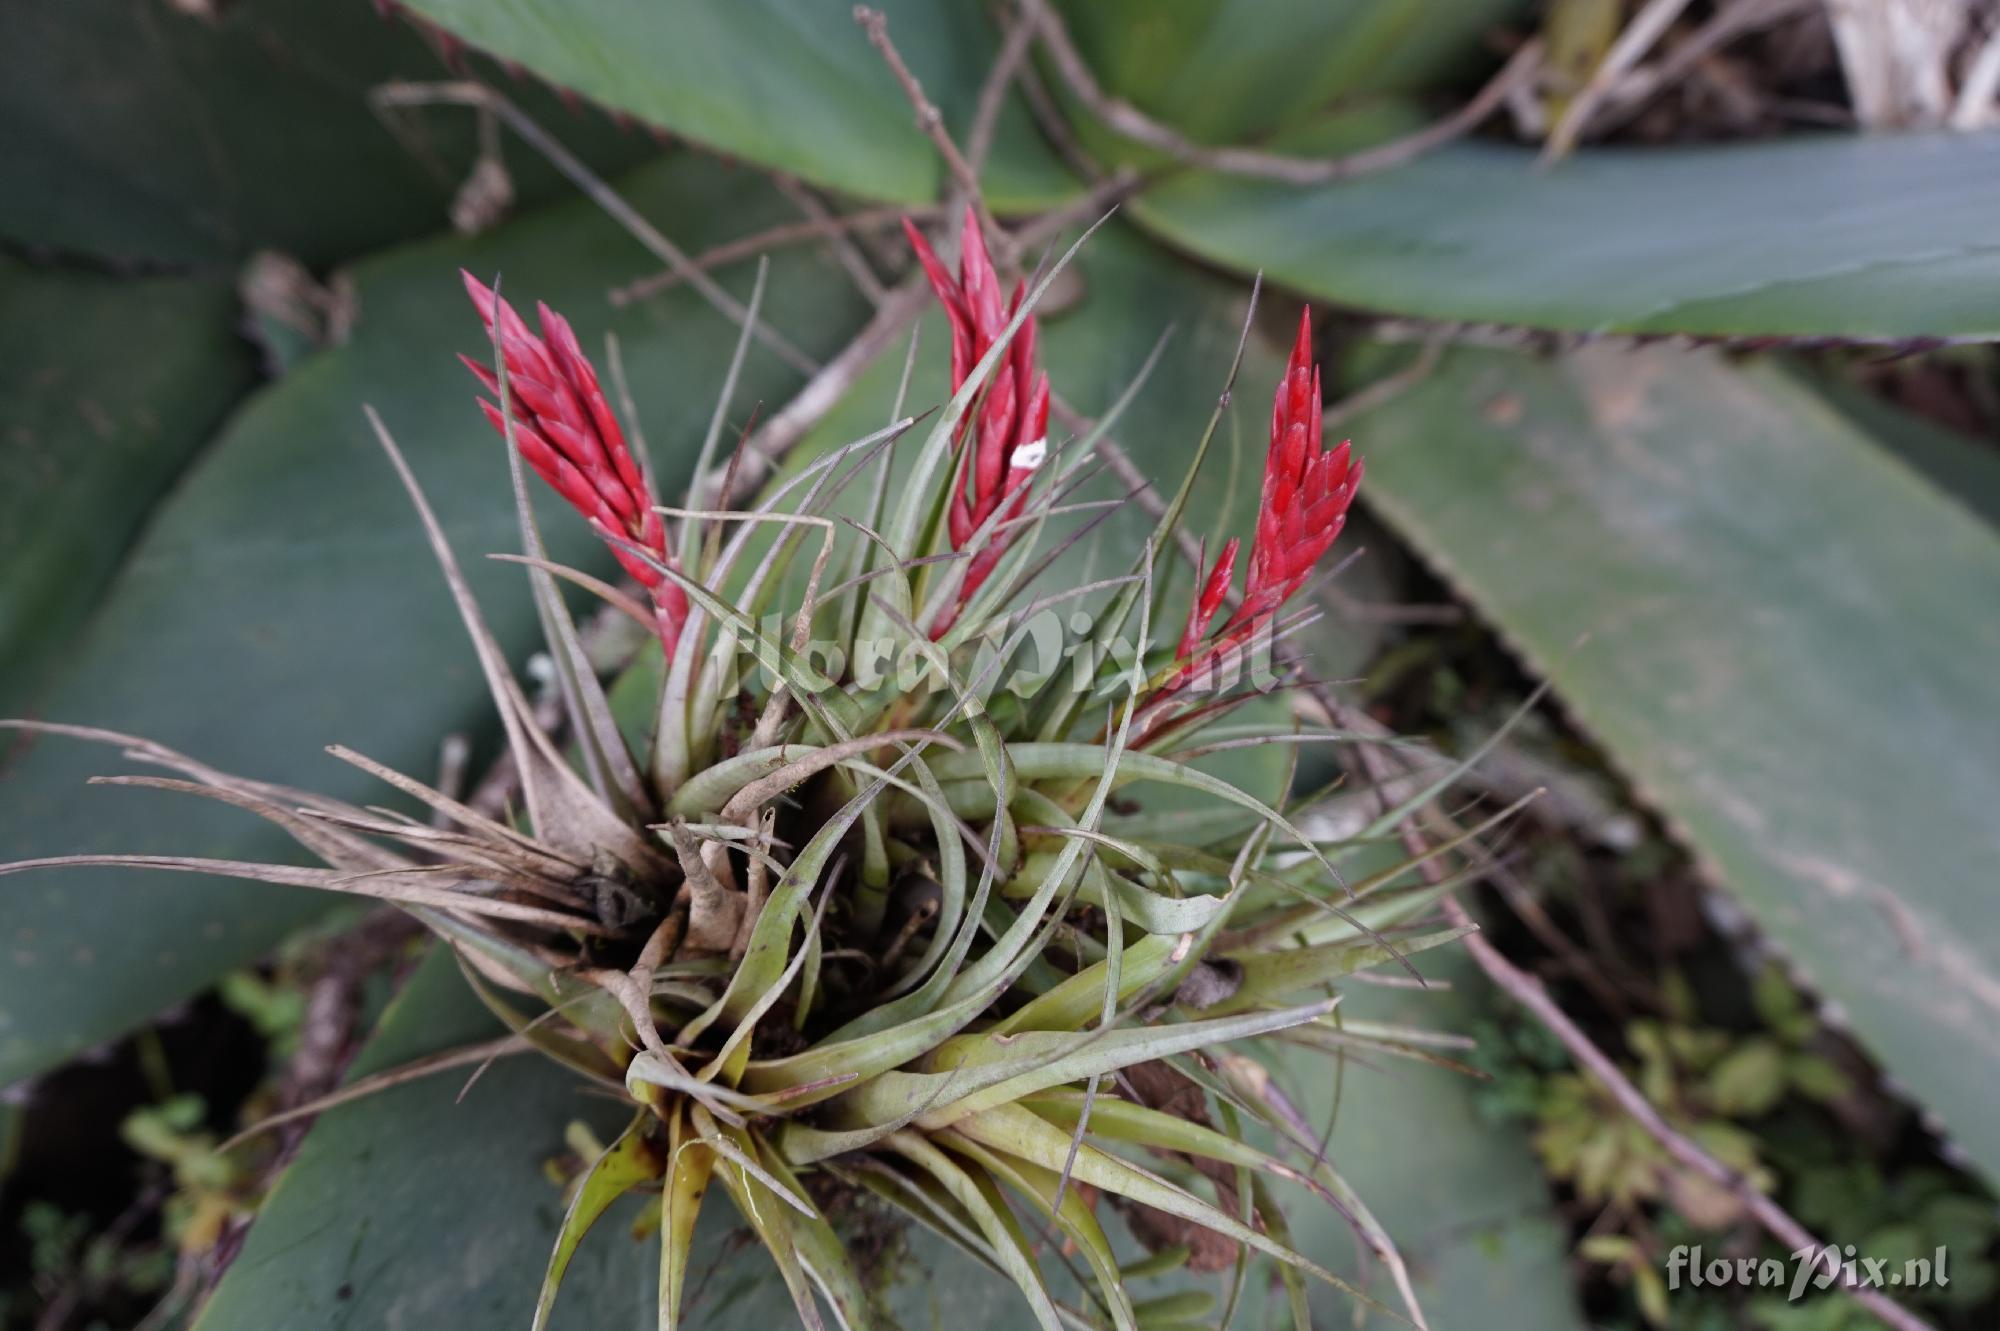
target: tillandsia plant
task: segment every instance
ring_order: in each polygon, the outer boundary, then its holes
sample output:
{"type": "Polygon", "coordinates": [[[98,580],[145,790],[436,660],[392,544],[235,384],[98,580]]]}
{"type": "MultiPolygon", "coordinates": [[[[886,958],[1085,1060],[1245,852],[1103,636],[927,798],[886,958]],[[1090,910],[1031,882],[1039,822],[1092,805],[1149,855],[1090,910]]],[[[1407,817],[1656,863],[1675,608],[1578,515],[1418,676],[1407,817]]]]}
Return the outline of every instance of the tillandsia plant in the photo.
{"type": "MultiPolygon", "coordinates": [[[[891,458],[914,432],[912,419],[812,460],[746,511],[656,504],[652,481],[567,321],[544,307],[535,332],[493,288],[465,277],[490,344],[491,364],[469,359],[508,451],[527,571],[568,717],[568,746],[544,731],[470,596],[454,555],[388,429],[369,415],[430,539],[477,652],[519,775],[519,817],[494,816],[342,747],[331,750],[431,812],[430,822],[237,777],[142,739],[69,725],[36,728],[106,742],[171,775],[110,779],[206,796],[268,819],[323,862],[315,868],[160,856],[82,856],[10,866],[117,864],[227,875],[386,899],[413,913],[456,953],[471,986],[519,1039],[630,1103],[630,1125],[575,1183],[533,1322],[542,1327],[582,1235],[625,1192],[653,1195],[660,1238],[658,1325],[680,1324],[697,1208],[718,1183],[769,1253],[807,1326],[876,1324],[867,1281],[838,1224],[842,1206],[870,1194],[1013,1280],[1039,1326],[1138,1326],[1132,1283],[1106,1230],[1115,1217],[1160,1253],[1148,1266],[1226,1272],[1232,1309],[1252,1260],[1272,1260],[1303,1331],[1309,1279],[1375,1302],[1290,1243],[1282,1191],[1339,1207],[1423,1323],[1400,1257],[1266,1065],[1278,1051],[1429,1056],[1418,1034],[1339,1021],[1337,980],[1456,938],[1422,923],[1444,890],[1403,863],[1342,877],[1456,772],[1339,842],[1306,835],[1291,803],[1244,791],[1195,764],[1228,747],[1342,738],[1293,720],[1255,721],[1249,660],[1270,653],[1312,613],[1289,607],[1338,534],[1362,473],[1347,444],[1325,450],[1306,319],[1278,390],[1245,586],[1235,593],[1236,539],[1184,594],[1164,562],[1221,411],[1198,439],[1191,468],[1132,566],[1082,586],[1035,589],[1060,552],[1097,436],[1052,444],[1032,309],[1059,268],[1007,298],[969,215],[956,278],[911,231],[952,327],[951,396],[891,482],[891,458]],[[665,659],[649,735],[620,729],[557,581],[578,583],[643,625],[665,659]],[[639,597],[546,559],[529,502],[530,472],[571,504],[643,590],[639,597]],[[1086,670],[1016,671],[1036,616],[1094,608],[1086,670]],[[1208,803],[1213,818],[1148,816],[1144,792],[1172,787],[1208,803]],[[1081,1259],[1073,1294],[1052,1280],[1053,1249],[1081,1259]],[[831,517],[851,489],[863,516],[831,517]]],[[[710,472],[725,410],[718,407],[697,477],[710,472]]]]}

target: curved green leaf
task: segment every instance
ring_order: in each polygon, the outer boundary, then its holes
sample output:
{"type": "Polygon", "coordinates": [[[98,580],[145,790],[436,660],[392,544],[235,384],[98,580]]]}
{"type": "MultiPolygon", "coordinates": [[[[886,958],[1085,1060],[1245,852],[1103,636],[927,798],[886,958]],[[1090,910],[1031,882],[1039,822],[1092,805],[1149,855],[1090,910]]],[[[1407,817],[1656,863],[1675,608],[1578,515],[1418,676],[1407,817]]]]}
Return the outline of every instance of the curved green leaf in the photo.
{"type": "MultiPolygon", "coordinates": [[[[246,406],[158,514],[41,709],[44,717],[146,734],[221,768],[375,802],[387,792],[321,750],[338,741],[421,777],[433,772],[439,738],[453,730],[483,733],[491,719],[470,649],[415,519],[360,414],[364,402],[380,410],[424,483],[501,643],[518,652],[537,640],[534,610],[521,570],[480,556],[519,548],[504,451],[472,406],[474,387],[452,353],[479,350],[479,330],[458,285],[457,266],[504,272],[507,290],[562,306],[581,330],[616,329],[664,485],[677,485],[700,440],[730,349],[729,325],[685,291],[611,315],[603,293],[646,258],[587,202],[547,209],[477,241],[441,240],[411,247],[358,268],[362,320],[350,344],[312,359],[246,406]]],[[[0,977],[0,1083],[29,1074],[123,1027],[259,953],[287,929],[326,907],[323,896],[217,880],[77,871],[10,879],[4,904],[12,963],[0,977]]],[[[19,746],[0,811],[0,852],[9,858],[105,850],[174,850],[241,859],[294,853],[243,816],[145,792],[85,790],[86,777],[120,767],[114,751],[43,739],[19,746]]],[[[712,243],[785,217],[788,207],[757,178],[686,155],[620,182],[635,204],[695,244],[712,243]]],[[[825,355],[858,324],[862,312],[832,263],[799,250],[776,263],[765,316],[825,355]]],[[[555,559],[601,566],[605,555],[579,521],[550,505],[541,526],[555,559]]],[[[797,378],[753,347],[743,399],[781,399],[797,378]]]]}
{"type": "Polygon", "coordinates": [[[2000,900],[1990,888],[2000,851],[2000,673],[2000,536],[1795,380],[1767,364],[1736,370],[1716,356],[1591,350],[1550,362],[1500,353],[1453,353],[1426,382],[1352,427],[1368,444],[1370,501],[1497,624],[1697,855],[1829,1000],[1892,1077],[1940,1120],[1987,1177],[2000,1178],[2000,1121],[1990,1109],[2000,1075],[2000,900]]]}
{"type": "Polygon", "coordinates": [[[589,1166],[577,1181],[576,1192],[562,1223],[540,1291],[533,1321],[534,1331],[546,1328],[563,1280],[579,1248],[597,1221],[624,1195],[644,1184],[660,1181],[663,1168],[662,1147],[647,1138],[652,1115],[643,1109],[633,1124],[589,1166]]]}
{"type": "MultiPolygon", "coordinates": [[[[259,1213],[242,1250],[198,1322],[200,1331],[340,1331],[362,1327],[526,1327],[562,1220],[562,1194],[542,1166],[563,1151],[565,1125],[582,1119],[608,1140],[626,1111],[585,1092],[585,1083],[531,1052],[496,1062],[460,1097],[466,1073],[444,1073],[343,1105],[322,1116],[259,1213]]],[[[873,1292],[885,1298],[901,1326],[1005,1327],[1016,1310],[1004,1283],[919,1235],[904,1247],[855,1244],[873,1292]]],[[[790,1298],[729,1204],[711,1198],[694,1236],[683,1325],[770,1328],[797,1325],[790,1298]]],[[[555,1331],[656,1326],[658,1237],[636,1241],[624,1230],[639,1208],[629,1203],[613,1209],[574,1253],[549,1325],[555,1331]]],[[[353,1071],[356,1077],[391,1069],[420,1056],[490,1038],[497,1028],[459,978],[449,953],[440,947],[424,963],[383,1019],[353,1071]]],[[[879,1215],[849,1214],[874,1245],[886,1238],[879,1215]]]]}
{"type": "MultiPolygon", "coordinates": [[[[823,186],[896,203],[931,204],[944,184],[943,166],[889,69],[852,17],[852,5],[825,0],[490,0],[410,0],[407,7],[476,45],[603,104],[706,146],[823,186]]],[[[889,20],[891,38],[954,134],[962,141],[999,43],[979,6],[877,0],[889,20]]],[[[1073,194],[1076,188],[1019,104],[1010,101],[999,121],[984,183],[991,205],[1008,211],[1046,207],[1073,194]]]]}
{"type": "MultiPolygon", "coordinates": [[[[18,245],[161,263],[215,263],[269,246],[317,266],[443,227],[452,198],[476,159],[477,127],[470,112],[448,108],[386,122],[366,104],[370,90],[391,80],[452,77],[424,40],[401,23],[385,23],[362,0],[239,0],[207,6],[162,5],[151,0],[63,0],[62,4],[16,6],[0,49],[0,236],[18,245]]],[[[655,149],[642,135],[621,138],[601,119],[582,124],[560,113],[555,97],[529,88],[523,101],[574,149],[601,168],[632,165],[655,149]]],[[[519,198],[535,203],[555,194],[559,177],[525,150],[510,145],[503,154],[519,198]]]]}
{"type": "Polygon", "coordinates": [[[151,507],[254,379],[249,348],[235,336],[236,301],[223,281],[192,278],[120,279],[100,274],[35,267],[0,258],[0,476],[0,548],[8,552],[0,570],[0,714],[25,710],[34,684],[87,616],[151,507]]]}
{"type": "Polygon", "coordinates": [[[1486,30],[1527,6],[1520,0],[1463,0],[1443,6],[1421,0],[1333,0],[1306,6],[1278,0],[1060,0],[1069,35],[1101,87],[1197,142],[1220,145],[1260,140],[1345,96],[1423,90],[1426,84],[1476,54],[1486,30]]]}
{"type": "Polygon", "coordinates": [[[1884,339],[2000,336],[2000,315],[1990,294],[2000,285],[2000,246],[1990,222],[2000,211],[2000,135],[1820,136],[1718,147],[1589,150],[1546,172],[1525,149],[1470,143],[1444,149],[1390,172],[1314,188],[1191,172],[1135,198],[1130,214],[1154,233],[1207,260],[1337,303],[1383,313],[1572,331],[1884,339]]]}
{"type": "Polygon", "coordinates": [[[1990,523],[2000,525],[2000,451],[1984,440],[1968,437],[1934,420],[1902,408],[1850,381],[1832,375],[1807,372],[1799,374],[1866,434],[1990,523]]]}
{"type": "MultiPolygon", "coordinates": [[[[1474,1103],[1481,1084],[1458,1071],[1366,1056],[1350,1061],[1336,1079],[1325,1053],[1286,1053],[1275,1063],[1316,1135],[1334,1122],[1328,1160],[1374,1214],[1407,1262],[1416,1298],[1433,1328],[1476,1326],[1495,1331],[1580,1331],[1586,1326],[1568,1269],[1569,1235],[1524,1133],[1517,1125],[1495,1123],[1474,1103]]],[[[1445,947],[1426,954],[1416,965],[1436,985],[1426,990],[1350,985],[1343,990],[1342,1014],[1469,1034],[1497,999],[1461,949],[1445,947]]],[[[1351,1271],[1356,1240],[1345,1218],[1321,1200],[1284,1193],[1295,1246],[1351,1271]]],[[[1253,1282],[1246,1313],[1265,1305],[1263,1322],[1246,1315],[1244,1325],[1283,1326],[1285,1300],[1253,1282]]],[[[1348,1324],[1354,1305],[1331,1291],[1314,1289],[1310,1295],[1323,1324],[1348,1324]]],[[[1401,1310],[1379,1261],[1368,1265],[1369,1289],[1401,1310]]],[[[1370,1331],[1386,1331],[1406,1324],[1375,1312],[1360,1324],[1370,1331]]]]}
{"type": "MultiPolygon", "coordinates": [[[[543,1162],[563,1154],[565,1125],[581,1119],[608,1141],[626,1111],[581,1093],[582,1081],[531,1053],[497,1061],[460,1097],[468,1072],[447,1072],[343,1105],[323,1115],[263,1206],[242,1250],[197,1324],[206,1331],[412,1326],[461,1327],[527,1326],[533,1318],[543,1273],[563,1222],[562,1194],[544,1173],[543,1162]]],[[[358,1076],[389,1070],[418,1057],[490,1038],[496,1027],[459,978],[449,950],[437,947],[388,1010],[353,1072],[358,1076]]],[[[550,1325],[557,1328],[653,1326],[655,1249],[607,1223],[574,1251],[550,1325]]],[[[703,1310],[761,1310],[766,1316],[791,1316],[781,1291],[774,1300],[739,1273],[712,1286],[703,1310]]],[[[710,1232],[703,1260],[713,1263],[718,1234],[710,1232]]],[[[612,1210],[612,1221],[631,1216],[629,1206],[612,1210]]]]}

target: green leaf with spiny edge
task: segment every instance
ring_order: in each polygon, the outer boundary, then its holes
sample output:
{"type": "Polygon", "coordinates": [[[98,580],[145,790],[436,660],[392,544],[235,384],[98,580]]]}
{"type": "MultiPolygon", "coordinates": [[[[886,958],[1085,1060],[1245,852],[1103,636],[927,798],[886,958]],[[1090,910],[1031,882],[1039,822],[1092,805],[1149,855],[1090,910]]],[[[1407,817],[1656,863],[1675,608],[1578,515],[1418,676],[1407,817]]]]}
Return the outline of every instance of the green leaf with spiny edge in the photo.
{"type": "Polygon", "coordinates": [[[2000,283],[2000,255],[1987,220],[2000,209],[2000,135],[1940,133],[1878,136],[1825,134],[1719,146],[1585,148],[1552,170],[1538,170],[1531,149],[1483,143],[1449,145],[1392,170],[1330,184],[1307,186],[1191,171],[1136,196],[1126,211],[1152,234],[1208,261],[1341,305],[1387,314],[1580,332],[1897,341],[1933,337],[1988,339],[2000,334],[1989,293],[2000,283]]]}
{"type": "MultiPolygon", "coordinates": [[[[806,0],[738,0],[722,7],[693,0],[518,0],[499,6],[472,0],[406,0],[408,7],[479,48],[520,63],[548,81],[699,144],[836,190],[904,205],[929,205],[946,182],[944,168],[889,69],[845,5],[806,0]]],[[[977,9],[883,0],[891,38],[954,135],[962,142],[999,41],[983,13],[977,9]]],[[[1076,192],[1076,185],[1038,134],[1024,108],[1010,97],[998,121],[984,184],[989,203],[1006,212],[1056,205],[1076,192]]]]}
{"type": "MultiPolygon", "coordinates": [[[[1853,421],[1860,430],[1994,526],[2000,526],[2000,454],[1985,440],[1970,436],[1896,404],[1882,394],[1840,374],[1839,369],[1807,363],[1782,367],[1821,393],[1828,402],[1853,421]]],[[[1909,363],[1915,367],[1928,364],[1920,359],[1909,363]]],[[[1976,349],[1964,354],[1983,355],[1976,349]]]]}
{"type": "Polygon", "coordinates": [[[1988,1175],[2000,1177],[2000,1122],[1987,1109],[2000,1055],[2000,900],[1981,886],[2000,848],[1994,755],[2000,735],[2000,622],[1966,608],[2000,602],[2000,536],[1792,378],[1770,365],[1733,366],[1714,356],[1583,349],[1552,361],[1495,352],[1453,351],[1420,386],[1352,425],[1370,438],[1370,500],[1481,609],[1534,668],[1548,672],[1568,710],[1807,978],[1840,1008],[1858,1039],[1988,1175]]]}
{"type": "MultiPolygon", "coordinates": [[[[321,752],[338,741],[421,777],[434,772],[438,740],[452,731],[485,734],[493,719],[468,673],[472,655],[407,503],[360,414],[372,402],[403,441],[504,647],[519,653],[534,639],[534,611],[519,569],[475,557],[482,550],[518,550],[503,447],[480,418],[451,350],[479,351],[481,330],[456,281],[456,267],[507,271],[509,293],[562,306],[581,330],[617,330],[663,485],[673,485],[699,439],[728,349],[727,322],[683,290],[613,315],[602,294],[645,260],[590,203],[577,201],[531,215],[476,240],[439,239],[374,260],[355,270],[364,314],[348,345],[319,355],[250,401],[157,512],[43,706],[43,715],[154,736],[217,767],[374,802],[385,789],[321,752]]],[[[26,1076],[184,996],[326,908],[326,897],[188,877],[172,885],[123,873],[75,870],[19,879],[6,888],[11,928],[32,931],[0,985],[0,1081],[26,1076]]],[[[281,837],[236,814],[146,792],[85,792],[84,780],[109,768],[105,750],[41,738],[16,753],[0,818],[0,842],[11,854],[185,848],[246,859],[289,853],[281,837]]],[[[787,206],[765,183],[687,155],[618,182],[638,208],[668,218],[686,243],[717,241],[785,215],[787,206]]],[[[862,314],[833,264],[802,251],[775,260],[768,316],[825,355],[862,314]]],[[[601,568],[608,559],[575,515],[552,503],[542,509],[542,529],[558,561],[601,568]]],[[[746,372],[761,395],[780,397],[797,378],[757,348],[746,372]]]]}

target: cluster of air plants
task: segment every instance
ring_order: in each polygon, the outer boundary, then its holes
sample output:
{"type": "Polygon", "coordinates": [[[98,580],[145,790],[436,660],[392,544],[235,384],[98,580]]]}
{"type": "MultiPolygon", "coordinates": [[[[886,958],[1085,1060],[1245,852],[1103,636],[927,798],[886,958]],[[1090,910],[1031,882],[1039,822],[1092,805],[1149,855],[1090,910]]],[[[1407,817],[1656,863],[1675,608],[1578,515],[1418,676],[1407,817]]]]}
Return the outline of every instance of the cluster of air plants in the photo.
{"type": "MultiPolygon", "coordinates": [[[[1351,841],[1314,840],[1287,811],[1194,765],[1218,749],[1340,736],[1244,707],[1307,612],[1289,606],[1339,532],[1362,469],[1320,438],[1320,387],[1305,321],[1275,399],[1259,517],[1239,594],[1235,538],[1191,588],[1176,590],[1167,559],[1214,420],[1139,559],[1087,585],[1049,588],[1043,576],[1098,505],[1073,501],[1096,440],[1051,441],[1031,308],[1047,281],[1006,295],[970,219],[956,276],[911,232],[951,325],[952,396],[919,439],[911,419],[815,459],[746,511],[664,506],[568,323],[543,307],[537,334],[495,290],[466,278],[494,354],[473,366],[511,461],[527,569],[568,719],[567,745],[547,734],[490,634],[408,466],[379,419],[374,426],[415,503],[475,645],[519,774],[519,817],[492,816],[350,750],[332,750],[426,808],[430,821],[228,775],[149,742],[75,727],[44,727],[113,743],[173,776],[117,779],[217,798],[270,820],[324,862],[313,868],[153,856],[69,858],[255,878],[388,899],[411,911],[457,953],[470,984],[524,1041],[630,1102],[631,1124],[579,1180],[547,1274],[538,1327],[582,1235],[619,1195],[644,1189],[658,1198],[660,1326],[678,1324],[698,1206],[718,1183],[774,1260],[806,1324],[870,1325],[870,1296],[826,1199],[871,1193],[1016,1282],[1040,1325],[1137,1326],[1133,1296],[1105,1228],[1116,1214],[1197,1269],[1232,1270],[1231,1306],[1256,1255],[1274,1259],[1302,1331],[1307,1279],[1350,1287],[1288,1242],[1283,1193],[1341,1208],[1418,1314],[1396,1252],[1264,1065],[1280,1045],[1318,1054],[1418,1052],[1403,1033],[1340,1023],[1334,981],[1455,938],[1420,924],[1445,887],[1418,882],[1408,861],[1343,878],[1342,870],[1444,785],[1414,792],[1351,841]],[[647,727],[622,727],[586,654],[557,579],[574,581],[646,626],[665,662],[647,727]],[[638,597],[545,559],[529,503],[530,470],[587,519],[641,589],[638,597]],[[1084,669],[1020,670],[1039,615],[1082,630],[1084,669]],[[1201,819],[1148,816],[1146,791],[1178,787],[1213,806],[1201,819]],[[1059,1298],[1045,1265],[1071,1253],[1080,1293],[1059,1298]]],[[[721,408],[697,477],[712,473],[721,408]]]]}

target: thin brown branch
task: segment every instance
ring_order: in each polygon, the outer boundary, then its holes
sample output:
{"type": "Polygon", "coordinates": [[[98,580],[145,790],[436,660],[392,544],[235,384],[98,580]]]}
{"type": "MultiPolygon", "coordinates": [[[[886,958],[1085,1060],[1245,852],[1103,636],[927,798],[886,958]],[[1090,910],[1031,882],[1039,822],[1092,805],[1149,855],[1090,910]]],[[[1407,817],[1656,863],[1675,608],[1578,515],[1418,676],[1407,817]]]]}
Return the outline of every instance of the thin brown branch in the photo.
{"type": "Polygon", "coordinates": [[[1066,26],[1046,0],[1021,0],[1025,21],[1037,27],[1043,45],[1063,82],[1107,127],[1143,145],[1165,153],[1185,165],[1299,185],[1330,183],[1400,166],[1470,132],[1502,106],[1511,92],[1535,74],[1543,52],[1539,40],[1530,40],[1519,47],[1493,79],[1458,110],[1431,125],[1400,138],[1355,153],[1329,158],[1307,158],[1242,147],[1210,147],[1197,144],[1102,88],[1070,38],[1066,26]]]}
{"type": "Polygon", "coordinates": [[[1028,63],[1018,73],[1017,79],[1022,97],[1043,136],[1070,170],[1083,179],[1094,181],[1105,176],[1105,169],[1079,142],[1072,127],[1049,90],[1036,65],[1028,63]]]}
{"type": "Polygon", "coordinates": [[[966,156],[974,181],[985,167],[1008,90],[1020,68],[1035,34],[1033,25],[1018,16],[1007,28],[999,53],[980,91],[973,118],[966,137],[966,156]]]}
{"type": "Polygon", "coordinates": [[[1548,137],[1538,162],[1547,168],[1567,155],[1613,88],[1655,44],[1684,9],[1690,0],[1649,0],[1615,40],[1586,83],[1566,107],[1548,137]]]}
{"type": "MultiPolygon", "coordinates": [[[[781,224],[717,245],[691,258],[692,266],[705,272],[752,259],[779,248],[822,240],[844,239],[849,231],[896,226],[905,214],[924,219],[936,210],[918,207],[909,209],[881,207],[781,224]]],[[[610,290],[610,303],[619,308],[652,297],[685,281],[683,273],[669,268],[610,290]]]]}
{"type": "MultiPolygon", "coordinates": [[[[457,105],[490,110],[653,254],[698,291],[712,305],[739,326],[749,321],[749,311],[696,265],[694,261],[576,156],[498,91],[473,81],[416,84],[398,81],[380,86],[371,93],[371,102],[382,108],[437,104],[457,105]]],[[[800,373],[814,374],[820,365],[782,335],[759,320],[752,334],[778,357],[800,373]]]]}
{"type": "Polygon", "coordinates": [[[1712,53],[1738,39],[1820,7],[1824,0],[1738,0],[1719,11],[1655,65],[1634,69],[1611,88],[1598,111],[1583,127],[1579,135],[1601,135],[1627,122],[1661,93],[1675,86],[1712,53]]]}
{"type": "Polygon", "coordinates": [[[944,125],[942,113],[927,97],[921,84],[905,62],[889,35],[887,18],[879,11],[858,4],[853,11],[853,16],[890,69],[913,109],[918,127],[925,133],[941,156],[957,190],[975,206],[981,225],[989,236],[997,234],[997,226],[983,199],[976,170],[951,137],[944,125]]]}
{"type": "Polygon", "coordinates": [[[360,1080],[310,1101],[273,1114],[240,1131],[216,1148],[218,1154],[225,1153],[244,1142],[270,1130],[301,1119],[314,1117],[331,1108],[448,1070],[526,1051],[534,1047],[528,1040],[516,1033],[485,1042],[428,1056],[360,1080]]]}
{"type": "Polygon", "coordinates": [[[887,290],[865,257],[853,243],[840,219],[813,190],[794,178],[781,173],[771,175],[772,183],[810,220],[829,227],[826,239],[834,258],[870,303],[879,306],[887,297],[887,290]]]}

